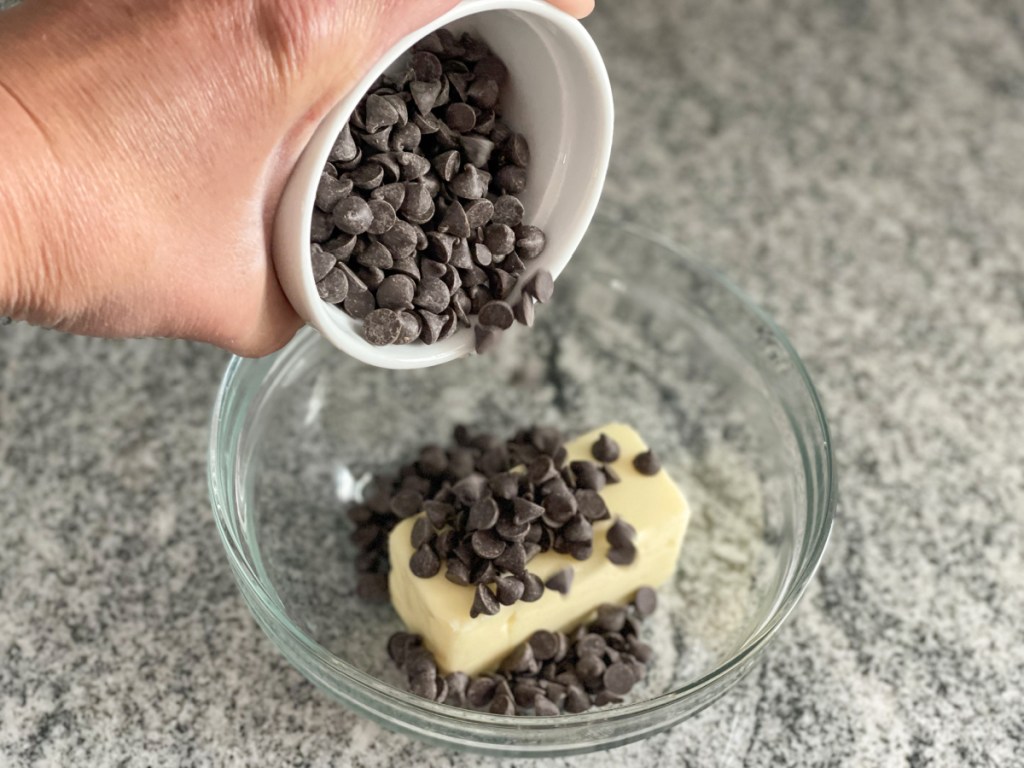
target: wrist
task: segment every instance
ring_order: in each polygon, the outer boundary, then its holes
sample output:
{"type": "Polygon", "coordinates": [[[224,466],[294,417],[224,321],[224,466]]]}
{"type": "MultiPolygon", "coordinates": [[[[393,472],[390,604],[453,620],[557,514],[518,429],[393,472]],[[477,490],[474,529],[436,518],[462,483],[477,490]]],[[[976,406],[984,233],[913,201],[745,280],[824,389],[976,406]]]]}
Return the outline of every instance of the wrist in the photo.
{"type": "Polygon", "coordinates": [[[21,319],[34,319],[41,311],[40,298],[45,295],[43,275],[48,271],[42,263],[44,202],[41,194],[43,190],[42,179],[52,174],[55,164],[45,126],[30,110],[20,94],[24,86],[14,79],[13,57],[7,39],[12,31],[8,26],[0,36],[0,100],[0,161],[3,165],[3,177],[0,183],[0,316],[7,315],[21,319]]]}

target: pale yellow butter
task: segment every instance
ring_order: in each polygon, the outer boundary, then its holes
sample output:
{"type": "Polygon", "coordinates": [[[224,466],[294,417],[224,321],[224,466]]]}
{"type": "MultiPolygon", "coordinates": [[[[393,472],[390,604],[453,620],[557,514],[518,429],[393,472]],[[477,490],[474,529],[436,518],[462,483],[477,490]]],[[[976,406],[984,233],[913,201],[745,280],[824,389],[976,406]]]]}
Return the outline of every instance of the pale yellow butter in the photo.
{"type": "Polygon", "coordinates": [[[674,572],[690,514],[685,498],[664,469],[653,476],[640,475],[631,464],[634,457],[648,448],[634,429],[622,424],[609,424],[566,444],[570,460],[594,460],[590,449],[602,431],[617,442],[621,450],[620,458],[612,465],[622,482],[608,485],[600,492],[611,513],[611,519],[594,524],[594,554],[584,561],[550,551],[537,555],[527,567],[544,580],[566,566],[574,567],[574,578],[568,596],[548,589],[538,601],[502,607],[496,615],[469,618],[475,588],[455,585],[441,573],[426,580],[413,575],[408,565],[412,553],[411,530],[418,516],[405,520],[392,531],[389,542],[391,566],[389,585],[392,604],[410,631],[421,635],[442,669],[474,674],[494,668],[514,648],[538,629],[567,630],[582,622],[600,603],[626,603],[640,585],[662,585],[674,572]],[[608,561],[606,532],[614,520],[621,517],[636,529],[637,556],[632,564],[620,567],[608,561]]]}

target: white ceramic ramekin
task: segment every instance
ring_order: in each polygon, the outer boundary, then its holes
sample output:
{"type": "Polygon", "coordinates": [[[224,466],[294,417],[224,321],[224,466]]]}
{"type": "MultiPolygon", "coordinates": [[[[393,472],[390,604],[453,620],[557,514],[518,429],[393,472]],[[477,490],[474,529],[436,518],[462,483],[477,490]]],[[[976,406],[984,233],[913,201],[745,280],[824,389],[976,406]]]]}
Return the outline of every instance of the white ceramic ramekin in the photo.
{"type": "MultiPolygon", "coordinates": [[[[473,352],[473,330],[462,328],[446,340],[428,346],[420,342],[399,346],[375,347],[362,339],[360,322],[319,298],[310,263],[310,225],[317,185],[333,143],[368,89],[380,75],[398,63],[415,42],[434,30],[445,26],[458,33],[468,31],[485,41],[507,66],[511,75],[502,95],[503,120],[527,138],[531,151],[528,186],[520,196],[526,209],[526,221],[542,228],[548,237],[545,252],[529,264],[520,286],[538,269],[547,269],[557,278],[571,258],[592,219],[606,175],[612,141],[613,107],[608,74],[595,44],[580,22],[541,0],[463,0],[454,9],[393,45],[323,119],[303,152],[285,188],[275,219],[273,250],[277,275],[295,311],[337,348],[368,364],[401,370],[436,365],[473,352]]],[[[509,300],[518,300],[518,288],[509,300]]]]}

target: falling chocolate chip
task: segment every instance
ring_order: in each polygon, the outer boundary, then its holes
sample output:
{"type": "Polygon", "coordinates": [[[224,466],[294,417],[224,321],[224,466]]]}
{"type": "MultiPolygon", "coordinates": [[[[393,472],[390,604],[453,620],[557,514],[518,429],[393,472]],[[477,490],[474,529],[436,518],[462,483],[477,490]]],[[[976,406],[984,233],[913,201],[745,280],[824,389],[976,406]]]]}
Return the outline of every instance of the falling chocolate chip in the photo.
{"type": "Polygon", "coordinates": [[[572,584],[574,572],[573,567],[567,567],[558,571],[545,581],[545,588],[554,590],[566,596],[569,592],[572,584]]]}
{"type": "Polygon", "coordinates": [[[551,299],[554,289],[554,284],[552,274],[546,270],[539,270],[524,286],[523,291],[534,298],[541,303],[545,303],[551,299]]]}

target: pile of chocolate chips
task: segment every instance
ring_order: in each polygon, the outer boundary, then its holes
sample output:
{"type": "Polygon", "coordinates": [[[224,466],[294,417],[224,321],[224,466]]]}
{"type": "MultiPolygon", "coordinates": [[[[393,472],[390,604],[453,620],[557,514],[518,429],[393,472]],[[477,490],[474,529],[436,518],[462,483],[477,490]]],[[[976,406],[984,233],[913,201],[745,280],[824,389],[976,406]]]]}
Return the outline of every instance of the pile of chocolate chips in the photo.
{"type": "MultiPolygon", "coordinates": [[[[376,477],[364,502],[350,508],[348,514],[356,525],[351,539],[362,550],[355,563],[360,572],[359,595],[370,598],[387,598],[387,536],[399,521],[425,511],[413,527],[411,538],[415,551],[408,566],[417,577],[431,578],[444,567],[446,579],[463,586],[476,585],[471,616],[496,614],[502,605],[536,601],[547,588],[568,594],[574,573],[570,566],[543,581],[526,567],[538,553],[553,550],[583,561],[593,554],[593,522],[609,518],[609,511],[599,492],[607,483],[620,481],[612,467],[604,463],[617,460],[620,448],[604,434],[591,448],[596,461],[569,461],[561,432],[546,426],[522,430],[508,441],[489,434],[474,434],[460,425],[454,432],[455,445],[446,449],[435,444],[422,447],[417,460],[402,467],[395,477],[376,477]],[[521,465],[526,471],[509,471],[521,465]]],[[[607,531],[609,561],[626,566],[635,559],[634,528],[619,519],[607,531]]]]}
{"type": "Polygon", "coordinates": [[[320,297],[363,322],[363,336],[373,345],[404,344],[419,340],[429,345],[449,336],[476,314],[477,351],[487,351],[516,320],[527,326],[534,324],[534,300],[544,302],[552,297],[552,274],[539,270],[527,282],[515,307],[507,301],[528,263],[541,254],[547,242],[542,230],[524,222],[524,205],[517,196],[526,186],[530,152],[526,139],[501,122],[500,92],[509,75],[505,65],[485,44],[465,33],[459,39],[447,30],[437,30],[415,45],[407,67],[395,76],[382,78],[368,91],[334,145],[317,190],[311,230],[311,261],[320,297]]]}
{"type": "Polygon", "coordinates": [[[652,648],[640,640],[641,622],[657,608],[657,594],[648,586],[638,590],[630,607],[607,604],[599,606],[596,619],[568,634],[539,630],[513,651],[493,674],[471,677],[461,672],[440,674],[433,656],[417,635],[400,632],[390,638],[388,648],[390,656],[407,675],[410,690],[421,697],[460,707],[489,711],[496,714],[551,716],[562,712],[579,713],[594,707],[617,703],[645,676],[647,663],[653,656],[652,648]]]}

